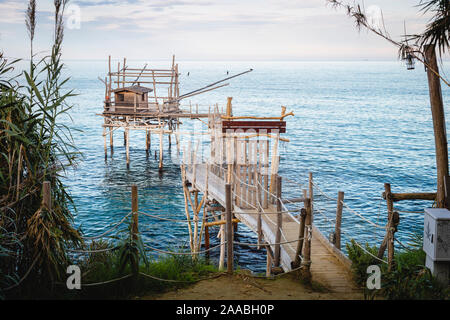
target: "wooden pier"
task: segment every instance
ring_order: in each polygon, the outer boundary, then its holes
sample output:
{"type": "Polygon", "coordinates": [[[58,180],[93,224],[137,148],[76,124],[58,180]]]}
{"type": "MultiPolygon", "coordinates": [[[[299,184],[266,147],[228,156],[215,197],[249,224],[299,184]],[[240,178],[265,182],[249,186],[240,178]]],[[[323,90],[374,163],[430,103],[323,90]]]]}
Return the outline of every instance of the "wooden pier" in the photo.
{"type": "Polygon", "coordinates": [[[357,290],[351,278],[349,259],[316,228],[312,222],[313,216],[313,201],[312,174],[310,174],[310,188],[299,197],[288,201],[304,204],[298,216],[294,216],[284,205],[285,201],[282,196],[282,177],[278,175],[279,159],[279,141],[289,141],[279,135],[287,130],[284,118],[292,113],[286,114],[284,107],[280,117],[233,117],[231,103],[229,98],[226,115],[216,113],[209,116],[208,125],[211,135],[210,158],[202,162],[198,156],[197,148],[189,144],[183,154],[182,174],[187,219],[192,221],[189,228],[191,250],[195,253],[200,251],[203,237],[205,250],[209,248],[209,228],[216,226],[220,227],[219,236],[223,245],[219,260],[219,268],[224,268],[226,254],[228,271],[233,272],[233,245],[255,245],[259,248],[265,248],[267,253],[267,275],[277,272],[288,272],[298,270],[336,292],[351,292],[357,290]],[[238,243],[233,240],[233,233],[238,223],[243,223],[257,235],[259,241],[255,244],[238,243]],[[213,217],[215,222],[207,222],[213,217]]]}
{"type": "Polygon", "coordinates": [[[199,111],[198,104],[195,109],[191,105],[189,109],[182,109],[180,103],[184,99],[188,98],[227,86],[228,84],[223,82],[252,71],[252,69],[228,77],[187,93],[180,94],[179,69],[173,55],[171,67],[164,69],[148,68],[147,63],[141,68],[133,68],[127,65],[127,58],[122,59],[124,63],[118,62],[117,71],[113,71],[111,57],[109,55],[107,76],[103,79],[99,78],[105,85],[105,94],[102,113],[97,115],[104,117],[103,129],[105,160],[108,156],[108,134],[111,154],[114,150],[114,132],[119,129],[123,129],[124,143],[126,151],[126,159],[127,167],[130,167],[130,155],[129,148],[130,130],[144,130],[146,138],[145,146],[148,155],[150,151],[152,134],[156,134],[159,138],[159,170],[163,170],[164,135],[168,135],[169,148],[172,142],[171,137],[175,135],[177,151],[180,152],[180,137],[177,133],[181,123],[179,119],[194,119],[209,118],[212,107],[218,109],[218,105],[211,105],[207,111],[199,111]]]}

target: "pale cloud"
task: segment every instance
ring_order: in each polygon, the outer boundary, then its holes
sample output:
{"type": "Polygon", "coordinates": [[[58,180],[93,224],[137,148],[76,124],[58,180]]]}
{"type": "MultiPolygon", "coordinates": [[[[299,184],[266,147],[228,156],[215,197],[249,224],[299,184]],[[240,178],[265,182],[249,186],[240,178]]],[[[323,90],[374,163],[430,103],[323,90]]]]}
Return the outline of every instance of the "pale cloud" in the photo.
{"type": "MultiPolygon", "coordinates": [[[[66,51],[70,57],[101,58],[110,53],[116,56],[127,55],[137,59],[164,58],[174,53],[186,59],[316,59],[371,58],[396,58],[396,53],[390,44],[369,33],[359,33],[354,27],[354,22],[341,10],[336,10],[327,5],[325,0],[156,0],[149,1],[138,0],[71,0],[70,4],[81,6],[81,28],[77,30],[67,30],[65,39],[66,51]],[[150,51],[153,57],[147,57],[150,51]]],[[[365,0],[366,6],[376,5],[383,9],[383,14],[387,28],[393,37],[397,39],[403,34],[403,22],[405,19],[408,33],[421,31],[428,18],[418,14],[418,10],[410,0],[365,0]]],[[[26,1],[12,0],[0,1],[0,33],[6,44],[16,51],[20,51],[20,36],[15,37],[14,33],[20,34],[24,24],[24,12],[26,8],[26,1]]],[[[42,24],[48,24],[52,21],[53,0],[40,0],[38,4],[38,10],[45,19],[42,24]]]]}

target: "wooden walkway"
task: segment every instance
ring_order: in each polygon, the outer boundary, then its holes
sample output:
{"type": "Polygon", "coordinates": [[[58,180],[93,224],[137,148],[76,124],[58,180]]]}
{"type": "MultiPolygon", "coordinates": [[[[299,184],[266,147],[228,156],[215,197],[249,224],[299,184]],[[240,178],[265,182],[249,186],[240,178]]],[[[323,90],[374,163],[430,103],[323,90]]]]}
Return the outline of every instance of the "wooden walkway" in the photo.
{"type": "MultiPolygon", "coordinates": [[[[332,245],[315,226],[313,226],[311,236],[311,273],[314,281],[318,282],[335,292],[353,292],[357,291],[354,283],[351,278],[350,267],[351,263],[348,258],[332,245]]],[[[192,188],[204,193],[207,191],[208,200],[213,200],[225,207],[225,180],[210,171],[207,172],[208,166],[204,164],[191,165],[191,170],[186,170],[186,180],[192,184],[192,188]]],[[[287,212],[282,214],[281,243],[288,242],[280,245],[280,265],[286,273],[291,270],[291,264],[295,259],[296,249],[300,231],[299,222],[296,217],[287,212]]],[[[277,217],[276,206],[269,204],[262,214],[261,227],[263,238],[266,243],[276,243],[276,236],[277,226],[276,221],[277,217]]],[[[257,226],[258,214],[256,209],[242,208],[236,205],[236,195],[233,195],[233,211],[236,218],[238,219],[257,234],[257,226]]],[[[271,248],[273,253],[276,249],[272,244],[271,248]]]]}

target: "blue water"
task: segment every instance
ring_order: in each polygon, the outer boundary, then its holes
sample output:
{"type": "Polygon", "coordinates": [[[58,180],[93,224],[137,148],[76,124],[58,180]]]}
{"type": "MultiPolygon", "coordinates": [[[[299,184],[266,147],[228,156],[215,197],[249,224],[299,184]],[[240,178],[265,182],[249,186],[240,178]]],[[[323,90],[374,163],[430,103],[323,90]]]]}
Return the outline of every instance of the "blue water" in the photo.
{"type": "MultiPolygon", "coordinates": [[[[338,191],[344,191],[346,203],[369,220],[382,225],[386,222],[386,203],[380,199],[386,182],[392,183],[392,192],[435,191],[435,174],[434,141],[426,74],[420,65],[410,72],[399,62],[365,62],[180,62],[181,82],[181,94],[227,76],[227,69],[231,74],[253,68],[253,72],[230,81],[230,86],[191,98],[192,104],[199,104],[199,110],[208,110],[208,105],[216,103],[223,107],[228,96],[233,96],[233,110],[235,115],[279,115],[281,104],[294,111],[296,117],[287,117],[287,137],[290,143],[283,143],[281,157],[281,174],[291,180],[307,183],[308,171],[313,172],[315,181],[324,192],[335,198],[338,191]]],[[[105,163],[101,123],[103,118],[95,114],[102,112],[104,86],[96,77],[105,77],[107,61],[68,61],[66,71],[73,77],[69,84],[79,95],[71,100],[76,105],[71,112],[73,118],[72,127],[81,131],[73,131],[75,142],[84,156],[76,169],[69,172],[65,181],[76,205],[75,222],[88,235],[99,234],[130,211],[130,184],[139,185],[139,211],[184,219],[184,202],[179,167],[174,156],[175,147],[174,138],[171,152],[166,148],[164,172],[160,175],[153,154],[147,160],[145,150],[145,139],[142,132],[131,132],[131,169],[126,168],[122,131],[114,135],[114,153],[105,163]]],[[[189,240],[186,224],[160,221],[141,216],[140,229],[146,242],[159,248],[172,249],[189,240]]],[[[345,208],[342,226],[344,243],[353,237],[361,242],[379,243],[384,234],[345,208]]],[[[422,233],[423,213],[402,213],[398,236],[402,242],[408,243],[411,233],[422,233]]],[[[238,265],[260,272],[265,269],[265,256],[252,249],[236,248],[238,265]]],[[[332,219],[335,213],[336,202],[322,197],[316,189],[315,206],[332,219]]],[[[396,209],[418,211],[433,204],[425,201],[396,202],[396,209]]],[[[301,195],[301,186],[284,181],[284,197],[297,197],[301,195]]],[[[237,241],[254,242],[256,237],[244,226],[239,226],[237,241]]],[[[314,221],[326,234],[331,230],[321,215],[316,213],[314,221]]],[[[190,131],[193,127],[192,120],[184,120],[181,131],[190,131]]],[[[443,87],[444,105],[450,102],[449,88],[443,87]]],[[[147,61],[129,61],[127,65],[142,66],[147,61]]],[[[152,153],[157,149],[158,143],[156,135],[152,141],[152,153]]],[[[168,62],[156,61],[150,65],[167,67],[168,62]]],[[[212,234],[212,245],[217,244],[217,238],[212,234]]],[[[212,253],[213,260],[219,253],[212,253]]]]}

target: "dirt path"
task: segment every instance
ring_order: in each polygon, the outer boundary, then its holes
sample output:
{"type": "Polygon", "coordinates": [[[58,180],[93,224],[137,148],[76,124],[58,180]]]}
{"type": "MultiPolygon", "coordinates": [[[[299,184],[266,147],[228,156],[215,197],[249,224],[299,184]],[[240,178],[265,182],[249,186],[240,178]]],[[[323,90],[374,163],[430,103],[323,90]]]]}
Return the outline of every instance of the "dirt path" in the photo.
{"type": "Polygon", "coordinates": [[[237,274],[232,276],[227,275],[223,275],[217,278],[201,281],[190,287],[177,290],[158,295],[141,297],[138,299],[173,300],[183,299],[194,300],[262,300],[266,299],[283,300],[332,300],[336,299],[355,300],[363,299],[363,294],[358,292],[342,293],[332,292],[323,287],[316,285],[309,287],[302,284],[297,280],[290,276],[285,276],[274,279],[258,279],[250,277],[244,274],[237,274]]]}

